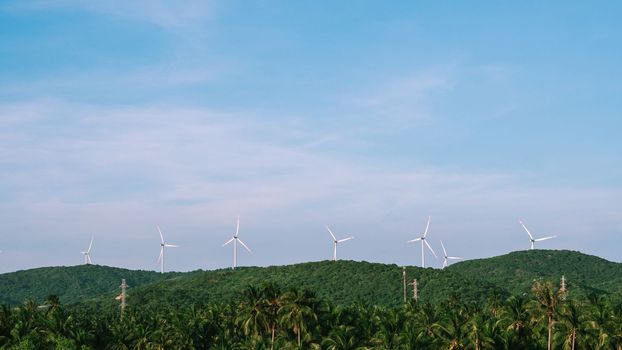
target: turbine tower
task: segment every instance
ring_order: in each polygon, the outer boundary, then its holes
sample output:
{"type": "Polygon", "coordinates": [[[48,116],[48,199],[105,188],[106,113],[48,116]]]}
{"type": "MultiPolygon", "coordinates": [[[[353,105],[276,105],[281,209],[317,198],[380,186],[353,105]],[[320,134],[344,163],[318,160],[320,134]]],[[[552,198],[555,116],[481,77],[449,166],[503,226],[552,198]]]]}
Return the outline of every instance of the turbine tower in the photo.
{"type": "Polygon", "coordinates": [[[420,237],[409,241],[406,243],[411,243],[419,241],[421,241],[421,249],[422,263],[422,267],[425,268],[425,255],[424,246],[427,246],[430,251],[431,251],[435,258],[437,257],[434,251],[426,240],[426,237],[428,233],[431,219],[431,216],[429,216],[424,234],[420,237]]]}
{"type": "Polygon", "coordinates": [[[336,261],[337,259],[337,244],[340,243],[353,239],[355,237],[351,236],[343,239],[338,240],[328,226],[326,226],[327,229],[333,239],[333,261],[336,261]]]}
{"type": "Polygon", "coordinates": [[[448,266],[448,260],[459,260],[464,259],[460,257],[456,257],[448,256],[442,241],[441,239],[440,241],[443,250],[444,256],[444,260],[442,268],[444,269],[444,268],[448,266]]]}
{"type": "Polygon", "coordinates": [[[519,220],[519,222],[529,236],[530,242],[530,250],[533,250],[535,242],[543,241],[557,237],[556,235],[546,237],[535,239],[534,238],[530,232],[523,223],[523,222],[519,220]]]}
{"type": "Polygon", "coordinates": [[[239,215],[237,217],[237,222],[235,234],[232,237],[232,238],[223,244],[223,247],[232,242],[233,242],[233,268],[234,270],[237,266],[237,245],[238,241],[248,252],[251,252],[250,248],[238,237],[240,224],[239,215]]]}
{"type": "Polygon", "coordinates": [[[93,235],[92,237],[89,246],[87,250],[88,251],[83,251],[81,252],[84,257],[84,263],[88,265],[88,264],[92,264],[90,253],[92,248],[93,242],[93,235]]]}
{"type": "Polygon", "coordinates": [[[163,235],[159,227],[160,226],[156,226],[160,235],[161,241],[160,247],[161,247],[159,256],[157,261],[160,263],[160,272],[163,273],[164,271],[164,249],[167,248],[175,248],[179,247],[178,245],[166,244],[164,240],[163,235]]]}

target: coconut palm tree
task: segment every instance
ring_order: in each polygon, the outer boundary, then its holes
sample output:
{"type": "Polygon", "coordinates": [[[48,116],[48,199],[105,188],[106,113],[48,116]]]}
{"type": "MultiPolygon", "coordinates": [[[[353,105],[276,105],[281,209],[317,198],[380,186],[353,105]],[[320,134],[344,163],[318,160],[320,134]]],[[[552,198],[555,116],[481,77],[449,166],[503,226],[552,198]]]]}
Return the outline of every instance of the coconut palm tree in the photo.
{"type": "Polygon", "coordinates": [[[507,301],[501,315],[502,322],[505,326],[506,334],[506,342],[509,349],[527,349],[532,335],[532,323],[533,319],[527,307],[528,305],[528,301],[525,297],[512,296],[507,301]]]}
{"type": "Polygon", "coordinates": [[[581,313],[579,306],[575,301],[569,301],[563,305],[559,313],[559,333],[562,339],[562,346],[566,349],[575,350],[577,343],[577,338],[585,335],[586,323],[585,318],[581,313]]]}
{"type": "Polygon", "coordinates": [[[558,296],[550,282],[544,282],[536,281],[532,287],[532,291],[535,297],[535,303],[536,307],[542,314],[547,321],[547,328],[548,332],[547,345],[548,350],[551,350],[552,346],[552,335],[554,318],[556,313],[559,299],[558,296]]]}
{"type": "Polygon", "coordinates": [[[280,316],[280,320],[292,330],[296,336],[298,346],[301,346],[302,342],[302,333],[306,331],[309,323],[317,320],[317,316],[314,310],[315,296],[311,292],[292,289],[282,295],[280,302],[280,307],[277,312],[280,316]]]}

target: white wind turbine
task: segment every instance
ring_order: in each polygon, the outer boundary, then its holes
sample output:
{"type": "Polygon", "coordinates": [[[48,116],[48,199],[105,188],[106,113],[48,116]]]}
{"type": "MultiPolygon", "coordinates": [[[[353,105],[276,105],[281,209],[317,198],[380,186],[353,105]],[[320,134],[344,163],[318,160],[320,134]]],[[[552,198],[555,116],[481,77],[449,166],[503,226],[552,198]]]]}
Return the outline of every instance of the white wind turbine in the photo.
{"type": "Polygon", "coordinates": [[[434,256],[436,258],[437,256],[432,248],[426,240],[426,236],[427,236],[430,224],[431,218],[431,216],[429,216],[424,234],[420,237],[409,241],[406,243],[411,243],[419,241],[421,241],[422,264],[422,267],[425,267],[425,256],[424,245],[427,246],[434,256]]]}
{"type": "Polygon", "coordinates": [[[238,237],[240,224],[239,215],[237,217],[237,222],[235,234],[232,237],[232,238],[223,244],[223,247],[232,242],[233,242],[233,268],[234,270],[237,266],[237,245],[238,241],[248,252],[251,252],[250,248],[248,248],[244,242],[238,237]]]}
{"type": "Polygon", "coordinates": [[[448,256],[442,241],[441,239],[440,241],[443,250],[444,256],[444,260],[442,268],[444,269],[444,268],[448,266],[448,260],[459,260],[464,259],[460,257],[456,257],[448,256]]]}
{"type": "Polygon", "coordinates": [[[326,226],[326,227],[328,231],[331,235],[333,239],[333,261],[336,261],[337,259],[337,244],[340,243],[353,239],[355,237],[351,236],[343,239],[338,240],[328,226],[326,226]]]}
{"type": "Polygon", "coordinates": [[[524,229],[527,233],[529,235],[531,246],[530,245],[530,250],[533,250],[534,248],[534,243],[537,242],[546,240],[551,239],[557,237],[556,235],[546,237],[535,239],[534,238],[530,232],[523,223],[523,222],[519,220],[519,222],[524,229]]]}
{"type": "Polygon", "coordinates": [[[87,264],[92,264],[90,253],[92,248],[93,242],[93,235],[92,237],[89,246],[87,250],[88,251],[83,251],[81,252],[84,257],[84,263],[87,264]]]}
{"type": "Polygon", "coordinates": [[[159,227],[160,226],[156,226],[160,235],[161,241],[160,247],[161,247],[159,256],[157,261],[160,262],[160,272],[163,273],[164,271],[164,249],[167,248],[174,248],[179,247],[178,245],[166,244],[164,240],[163,235],[159,227]]]}

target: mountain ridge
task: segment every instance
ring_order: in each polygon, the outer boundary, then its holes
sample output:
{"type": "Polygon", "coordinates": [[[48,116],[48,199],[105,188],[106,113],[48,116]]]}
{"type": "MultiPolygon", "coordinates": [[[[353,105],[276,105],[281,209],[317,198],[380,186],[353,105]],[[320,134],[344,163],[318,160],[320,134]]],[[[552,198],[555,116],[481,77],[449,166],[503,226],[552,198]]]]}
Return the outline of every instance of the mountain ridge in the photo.
{"type": "MultiPolygon", "coordinates": [[[[292,287],[314,291],[319,297],[331,300],[338,304],[361,302],[390,306],[399,305],[403,300],[402,266],[360,261],[340,260],[336,262],[326,260],[322,261],[263,267],[240,267],[236,269],[198,270],[187,272],[171,272],[163,274],[153,271],[134,270],[96,265],[81,265],[66,267],[45,267],[0,274],[0,304],[18,305],[29,297],[40,303],[50,294],[58,295],[64,304],[90,303],[96,306],[107,307],[114,304],[121,278],[125,278],[130,286],[128,293],[130,303],[147,307],[163,302],[174,305],[213,302],[224,302],[234,299],[245,286],[271,282],[286,288],[292,287]]],[[[566,277],[570,291],[584,296],[593,293],[617,296],[622,289],[622,264],[574,251],[562,250],[529,250],[513,252],[495,257],[462,261],[451,265],[445,269],[423,268],[412,266],[405,266],[409,284],[417,277],[420,299],[436,303],[453,295],[469,301],[483,302],[492,292],[504,297],[528,293],[535,279],[545,279],[557,285],[562,275],[566,277]]],[[[408,298],[412,298],[412,287],[408,287],[408,298]]]]}

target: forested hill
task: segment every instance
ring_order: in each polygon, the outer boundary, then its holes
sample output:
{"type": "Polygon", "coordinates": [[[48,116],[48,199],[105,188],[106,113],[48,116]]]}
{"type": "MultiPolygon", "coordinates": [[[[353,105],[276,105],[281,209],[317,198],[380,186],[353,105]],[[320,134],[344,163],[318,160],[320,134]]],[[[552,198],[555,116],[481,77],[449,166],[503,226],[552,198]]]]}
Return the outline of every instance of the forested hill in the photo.
{"type": "Polygon", "coordinates": [[[601,294],[610,294],[619,299],[622,291],[622,264],[611,262],[595,256],[583,254],[575,251],[561,250],[528,250],[515,252],[491,258],[470,260],[451,265],[448,270],[466,277],[473,276],[481,278],[490,283],[501,287],[509,293],[516,295],[529,292],[534,280],[541,279],[553,281],[558,286],[562,275],[564,275],[569,289],[584,296],[592,293],[601,294]]]}
{"type": "Polygon", "coordinates": [[[46,267],[19,271],[10,273],[0,274],[0,304],[16,305],[21,303],[28,298],[40,303],[50,294],[58,295],[63,303],[68,304],[80,302],[100,295],[104,293],[118,292],[121,279],[125,278],[133,286],[138,286],[148,283],[177,276],[180,273],[172,273],[162,274],[151,271],[132,270],[98,265],[77,265],[79,266],[46,267]]]}
{"type": "MultiPolygon", "coordinates": [[[[133,303],[141,305],[157,305],[162,302],[172,305],[185,305],[196,302],[216,302],[232,300],[249,285],[260,286],[267,283],[274,283],[285,289],[294,288],[313,291],[322,299],[329,300],[335,304],[351,304],[357,302],[388,306],[400,305],[403,301],[403,282],[402,267],[395,265],[349,261],[336,261],[312,262],[285,266],[259,267],[247,267],[198,273],[191,277],[157,282],[132,289],[130,296],[133,303]]],[[[445,299],[453,294],[460,294],[467,300],[480,300],[486,297],[489,292],[496,289],[493,285],[477,279],[470,279],[452,272],[429,268],[406,267],[409,284],[416,277],[418,281],[418,289],[423,300],[437,301],[445,299]]],[[[412,298],[412,287],[409,287],[408,298],[412,298]]]]}
{"type": "MultiPolygon", "coordinates": [[[[357,302],[389,306],[399,305],[403,298],[402,268],[396,265],[348,261],[321,261],[282,266],[260,267],[242,267],[233,271],[229,269],[160,274],[152,271],[135,271],[103,266],[90,265],[42,268],[15,272],[0,275],[0,303],[17,305],[29,297],[40,303],[50,294],[57,294],[65,305],[83,302],[94,305],[107,306],[115,304],[121,278],[125,278],[130,286],[128,293],[128,302],[134,305],[148,306],[163,303],[171,305],[230,301],[249,285],[260,286],[271,281],[285,289],[292,287],[314,291],[319,296],[336,304],[349,304],[357,302]]],[[[592,256],[570,251],[534,250],[516,252],[498,257],[466,261],[455,264],[444,270],[414,267],[407,267],[408,282],[417,277],[420,300],[434,302],[445,300],[454,295],[465,301],[483,301],[493,291],[504,297],[528,293],[535,279],[545,279],[558,285],[561,276],[565,275],[570,291],[579,295],[595,293],[619,297],[622,286],[622,264],[614,263],[592,256]]],[[[408,298],[412,297],[412,287],[408,287],[408,298]]]]}

